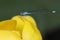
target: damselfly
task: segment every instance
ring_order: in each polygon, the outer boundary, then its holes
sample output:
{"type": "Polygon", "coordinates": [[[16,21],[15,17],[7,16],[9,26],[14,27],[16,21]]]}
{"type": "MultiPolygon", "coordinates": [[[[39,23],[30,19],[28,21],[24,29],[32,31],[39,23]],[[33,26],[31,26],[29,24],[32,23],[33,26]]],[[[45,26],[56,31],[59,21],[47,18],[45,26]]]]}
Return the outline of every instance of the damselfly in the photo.
{"type": "Polygon", "coordinates": [[[40,9],[38,10],[26,11],[20,12],[20,15],[24,15],[35,14],[44,14],[51,13],[55,14],[56,12],[56,10],[52,10],[44,9],[40,9]]]}

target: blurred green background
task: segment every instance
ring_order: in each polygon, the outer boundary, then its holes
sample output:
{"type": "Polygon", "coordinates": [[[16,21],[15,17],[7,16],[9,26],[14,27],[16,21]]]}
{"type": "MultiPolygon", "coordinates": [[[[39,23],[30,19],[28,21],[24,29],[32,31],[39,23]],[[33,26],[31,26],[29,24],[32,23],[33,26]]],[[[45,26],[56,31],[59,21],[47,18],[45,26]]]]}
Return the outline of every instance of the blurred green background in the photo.
{"type": "Polygon", "coordinates": [[[38,14],[38,13],[34,15],[30,15],[34,17],[37,23],[38,27],[40,30],[43,36],[46,30],[51,30],[57,27],[54,26],[60,24],[60,7],[59,9],[60,5],[58,4],[60,4],[59,0],[0,0],[0,19],[1,21],[4,20],[8,19],[15,15],[17,15],[22,11],[28,11],[40,9],[44,8],[50,10],[56,9],[54,10],[58,11],[54,14],[50,13],[51,14],[38,14]]]}

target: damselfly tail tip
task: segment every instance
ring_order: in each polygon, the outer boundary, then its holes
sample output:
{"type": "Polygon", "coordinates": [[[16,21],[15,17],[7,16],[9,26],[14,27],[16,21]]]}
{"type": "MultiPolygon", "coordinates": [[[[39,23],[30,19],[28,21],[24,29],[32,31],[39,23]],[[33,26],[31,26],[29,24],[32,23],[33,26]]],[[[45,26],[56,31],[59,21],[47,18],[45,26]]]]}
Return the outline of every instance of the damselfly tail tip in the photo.
{"type": "Polygon", "coordinates": [[[30,12],[20,12],[20,15],[25,15],[32,14],[30,12]]]}

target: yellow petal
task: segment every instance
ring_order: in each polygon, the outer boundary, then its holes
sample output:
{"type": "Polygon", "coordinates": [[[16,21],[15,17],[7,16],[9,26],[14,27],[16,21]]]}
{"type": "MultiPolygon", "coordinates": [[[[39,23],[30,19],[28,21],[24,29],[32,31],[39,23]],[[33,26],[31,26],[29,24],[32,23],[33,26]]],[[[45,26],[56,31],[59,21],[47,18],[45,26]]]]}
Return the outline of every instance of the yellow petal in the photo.
{"type": "MultiPolygon", "coordinates": [[[[26,18],[24,19],[25,24],[24,24],[24,28],[23,27],[22,38],[23,38],[23,40],[42,40],[42,36],[37,27],[35,24],[37,24],[33,22],[32,18],[31,20],[29,20],[30,18],[28,18],[27,21],[26,18]],[[31,22],[33,23],[31,24],[31,22]],[[32,25],[32,24],[34,24],[32,25]],[[31,20],[32,20],[32,21],[31,20]],[[30,21],[30,22],[29,22],[30,21]],[[35,25],[35,26],[34,26],[35,25]]],[[[27,16],[28,17],[28,16],[27,16]]]]}
{"type": "Polygon", "coordinates": [[[23,16],[24,19],[30,23],[31,23],[31,24],[35,30],[39,31],[37,27],[36,23],[33,17],[31,16],[23,16]]]}
{"type": "Polygon", "coordinates": [[[16,29],[21,31],[21,33],[24,25],[24,22],[22,18],[23,17],[19,15],[17,16],[12,17],[12,20],[16,20],[17,21],[16,28],[16,29]]]}
{"type": "Polygon", "coordinates": [[[0,30],[15,30],[16,28],[16,21],[14,20],[4,20],[6,21],[1,21],[0,24],[0,30]]]}
{"type": "Polygon", "coordinates": [[[11,31],[4,30],[0,30],[0,40],[21,40],[20,37],[20,33],[19,32],[11,31]]]}
{"type": "Polygon", "coordinates": [[[25,20],[29,21],[30,23],[34,24],[35,27],[36,25],[36,23],[33,17],[31,16],[24,16],[22,17],[26,19],[25,20]]]}
{"type": "Polygon", "coordinates": [[[14,20],[18,21],[17,22],[17,25],[16,26],[17,30],[20,30],[22,35],[21,34],[22,40],[42,40],[42,36],[38,28],[37,27],[36,23],[32,17],[30,16],[23,16],[17,15],[19,16],[15,16],[11,19],[14,20]]]}

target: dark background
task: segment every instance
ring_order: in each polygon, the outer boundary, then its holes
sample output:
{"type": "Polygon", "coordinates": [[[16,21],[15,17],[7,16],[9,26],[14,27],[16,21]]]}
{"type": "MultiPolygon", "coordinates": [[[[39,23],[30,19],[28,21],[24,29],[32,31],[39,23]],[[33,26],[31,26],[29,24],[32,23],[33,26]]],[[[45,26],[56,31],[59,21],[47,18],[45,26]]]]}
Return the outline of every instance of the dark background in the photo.
{"type": "Polygon", "coordinates": [[[60,26],[57,25],[60,25],[60,7],[59,3],[60,5],[60,0],[0,0],[0,19],[1,21],[4,20],[8,19],[15,15],[17,15],[22,11],[28,11],[40,9],[44,8],[50,10],[54,10],[58,11],[54,14],[50,13],[51,14],[39,14],[37,13],[33,15],[30,15],[34,17],[37,23],[38,27],[40,30],[43,36],[45,36],[45,33],[48,31],[52,31],[57,28],[60,28],[60,26]]]}

